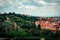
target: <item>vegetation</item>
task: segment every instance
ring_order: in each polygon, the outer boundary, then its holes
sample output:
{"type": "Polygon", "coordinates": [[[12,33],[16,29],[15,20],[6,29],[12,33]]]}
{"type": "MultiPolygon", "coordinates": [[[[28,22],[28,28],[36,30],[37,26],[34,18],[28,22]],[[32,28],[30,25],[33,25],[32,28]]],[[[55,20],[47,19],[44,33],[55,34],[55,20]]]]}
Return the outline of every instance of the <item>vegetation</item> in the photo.
{"type": "Polygon", "coordinates": [[[60,40],[60,35],[57,31],[57,33],[53,33],[52,31],[48,30],[41,30],[40,26],[37,27],[37,29],[34,23],[37,19],[38,17],[31,16],[19,14],[15,14],[14,12],[12,13],[8,13],[0,14],[0,25],[1,23],[0,28],[0,36],[4,37],[13,38],[15,39],[13,40],[21,38],[26,38],[30,39],[33,38],[37,39],[44,38],[47,40],[49,40],[49,39],[52,40],[54,39],[55,40],[57,39],[60,40]],[[48,38],[48,39],[47,39],[47,38],[48,38]]]}

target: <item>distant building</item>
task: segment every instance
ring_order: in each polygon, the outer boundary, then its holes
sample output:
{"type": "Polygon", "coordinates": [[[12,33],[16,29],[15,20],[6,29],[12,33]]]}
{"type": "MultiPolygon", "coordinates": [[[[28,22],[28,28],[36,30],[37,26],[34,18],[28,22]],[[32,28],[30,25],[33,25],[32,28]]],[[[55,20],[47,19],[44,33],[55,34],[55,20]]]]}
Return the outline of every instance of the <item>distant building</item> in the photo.
{"type": "MultiPolygon", "coordinates": [[[[39,24],[41,27],[41,29],[48,29],[53,31],[54,33],[56,31],[57,27],[60,27],[57,21],[56,23],[55,21],[52,17],[52,19],[46,20],[39,20],[35,21],[36,28],[39,24]],[[52,24],[51,22],[52,20],[52,24]]],[[[60,28],[59,29],[60,31],[60,28]]]]}

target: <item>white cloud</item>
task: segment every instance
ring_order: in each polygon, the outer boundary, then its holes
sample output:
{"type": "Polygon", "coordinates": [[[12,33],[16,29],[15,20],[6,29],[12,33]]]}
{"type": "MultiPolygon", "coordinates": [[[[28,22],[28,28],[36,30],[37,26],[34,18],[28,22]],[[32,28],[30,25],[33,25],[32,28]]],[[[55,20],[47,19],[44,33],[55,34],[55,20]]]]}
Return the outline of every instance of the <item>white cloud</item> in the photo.
{"type": "Polygon", "coordinates": [[[0,0],[0,2],[4,3],[5,1],[4,0],[0,0]]]}
{"type": "Polygon", "coordinates": [[[19,9],[20,8],[31,9],[35,9],[37,7],[35,6],[31,5],[33,6],[27,5],[27,6],[22,4],[22,2],[19,3],[20,5],[19,9]]]}
{"type": "Polygon", "coordinates": [[[52,5],[58,5],[55,3],[49,3],[52,5]]]}
{"type": "Polygon", "coordinates": [[[37,2],[45,5],[46,5],[46,2],[44,1],[39,1],[37,2]]]}
{"type": "Polygon", "coordinates": [[[45,1],[41,0],[36,0],[34,1],[40,4],[47,5],[47,3],[45,1]]]}
{"type": "MultiPolygon", "coordinates": [[[[22,0],[20,1],[20,0],[0,0],[0,6],[3,5],[6,3],[7,7],[5,9],[2,8],[3,10],[0,9],[0,12],[17,12],[17,13],[22,13],[22,14],[29,14],[29,15],[34,15],[34,16],[55,16],[58,15],[58,13],[60,13],[60,11],[59,10],[60,10],[60,7],[59,8],[52,5],[57,5],[55,2],[50,2],[50,3],[42,0],[34,0],[34,1],[31,1],[31,0],[22,0]],[[35,3],[35,4],[31,5],[28,4],[28,5],[23,5],[22,2],[26,2],[26,1],[31,3],[35,3]],[[38,4],[40,5],[41,3],[43,6],[39,6],[39,7],[37,7],[38,4]],[[37,2],[35,3],[35,2],[37,2]],[[6,2],[7,1],[7,2],[6,2]],[[37,4],[36,3],[37,3],[37,4]],[[35,5],[36,4],[36,5],[35,5]],[[10,7],[11,7],[11,8],[10,7]],[[59,10],[58,9],[59,9],[59,10]]],[[[5,6],[4,7],[5,7],[5,6]]]]}
{"type": "Polygon", "coordinates": [[[37,7],[33,6],[22,6],[25,7],[27,9],[35,9],[37,7]]]}
{"type": "Polygon", "coordinates": [[[42,5],[49,6],[49,5],[52,6],[57,5],[57,3],[55,2],[47,2],[43,0],[36,0],[34,1],[40,4],[44,4],[42,5]]]}
{"type": "Polygon", "coordinates": [[[12,5],[10,6],[15,6],[16,3],[15,0],[6,0],[8,4],[12,5]]]}
{"type": "Polygon", "coordinates": [[[4,6],[5,2],[4,0],[0,0],[0,6],[4,6]]]}
{"type": "Polygon", "coordinates": [[[0,3],[1,6],[4,6],[4,4],[0,3]]]}

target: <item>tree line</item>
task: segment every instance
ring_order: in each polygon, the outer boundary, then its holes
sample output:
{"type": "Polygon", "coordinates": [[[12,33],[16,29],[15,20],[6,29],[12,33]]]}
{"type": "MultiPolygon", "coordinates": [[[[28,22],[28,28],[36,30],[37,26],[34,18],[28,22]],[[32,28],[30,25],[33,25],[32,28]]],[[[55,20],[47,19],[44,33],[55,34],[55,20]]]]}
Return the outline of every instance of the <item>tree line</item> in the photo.
{"type": "Polygon", "coordinates": [[[28,38],[28,39],[32,38],[33,40],[33,38],[38,39],[44,38],[46,40],[54,40],[52,39],[56,40],[56,39],[60,40],[60,33],[56,32],[57,33],[54,33],[50,30],[41,30],[40,26],[36,27],[34,23],[37,19],[39,17],[25,15],[19,14],[14,13],[13,11],[13,13],[9,12],[11,13],[7,13],[1,14],[0,12],[0,36],[4,37],[13,38],[14,40],[18,39],[19,40],[19,38],[28,38]]]}

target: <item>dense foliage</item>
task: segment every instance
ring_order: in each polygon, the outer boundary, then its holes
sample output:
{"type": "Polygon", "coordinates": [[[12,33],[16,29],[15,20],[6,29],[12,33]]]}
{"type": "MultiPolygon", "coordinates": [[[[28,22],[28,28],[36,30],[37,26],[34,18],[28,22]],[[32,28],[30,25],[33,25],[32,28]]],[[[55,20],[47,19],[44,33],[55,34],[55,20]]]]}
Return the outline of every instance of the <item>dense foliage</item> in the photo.
{"type": "Polygon", "coordinates": [[[37,27],[37,29],[34,23],[37,19],[38,17],[31,16],[19,14],[11,13],[3,13],[5,14],[0,14],[0,36],[8,37],[12,37],[16,39],[19,38],[39,38],[37,39],[42,38],[44,37],[46,40],[50,40],[49,39],[52,40],[50,39],[54,40],[52,39],[58,39],[59,40],[60,38],[60,34],[58,33],[53,33],[52,31],[48,30],[41,30],[40,26],[37,27]],[[48,39],[47,39],[47,38],[48,38],[48,39]]]}

